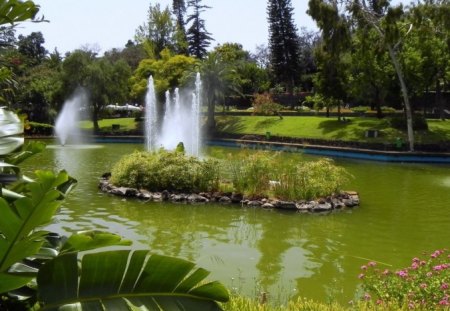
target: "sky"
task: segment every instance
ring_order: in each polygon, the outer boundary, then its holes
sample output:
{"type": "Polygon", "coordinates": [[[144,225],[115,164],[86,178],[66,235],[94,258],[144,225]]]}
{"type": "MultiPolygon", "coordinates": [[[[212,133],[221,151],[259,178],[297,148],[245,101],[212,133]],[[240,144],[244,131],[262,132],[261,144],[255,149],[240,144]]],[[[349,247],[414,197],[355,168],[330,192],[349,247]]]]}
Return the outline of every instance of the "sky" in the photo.
{"type": "MultiPolygon", "coordinates": [[[[29,35],[32,31],[41,31],[45,40],[44,45],[49,52],[53,52],[56,46],[61,54],[85,46],[100,48],[99,54],[114,48],[123,48],[128,40],[134,38],[135,30],[147,20],[148,9],[150,4],[160,3],[162,8],[172,4],[172,0],[33,0],[36,4],[40,5],[40,16],[44,16],[50,23],[22,23],[17,29],[17,34],[29,35]]],[[[267,44],[268,34],[268,28],[266,8],[268,0],[203,0],[202,4],[210,6],[202,15],[206,28],[215,40],[211,43],[211,47],[228,42],[240,43],[248,51],[254,52],[256,45],[267,44]]],[[[308,0],[293,0],[292,4],[294,8],[294,21],[299,29],[303,27],[312,30],[316,29],[315,23],[306,13],[308,0]]]]}

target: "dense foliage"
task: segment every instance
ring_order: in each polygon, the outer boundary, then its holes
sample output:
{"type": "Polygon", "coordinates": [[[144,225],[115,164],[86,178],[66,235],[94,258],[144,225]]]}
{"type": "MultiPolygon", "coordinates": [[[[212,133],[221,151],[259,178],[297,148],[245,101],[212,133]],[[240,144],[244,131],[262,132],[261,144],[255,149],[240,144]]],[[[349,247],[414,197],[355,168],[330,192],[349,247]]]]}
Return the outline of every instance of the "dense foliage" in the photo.
{"type": "Polygon", "coordinates": [[[152,153],[146,152],[136,152],[126,156],[113,166],[111,173],[111,182],[116,185],[147,189],[150,191],[160,191],[164,190],[173,191],[185,191],[189,192],[200,191],[212,191],[218,189],[219,179],[219,166],[217,161],[211,160],[203,160],[185,155],[181,152],[172,152],[161,150],[152,153]]]}

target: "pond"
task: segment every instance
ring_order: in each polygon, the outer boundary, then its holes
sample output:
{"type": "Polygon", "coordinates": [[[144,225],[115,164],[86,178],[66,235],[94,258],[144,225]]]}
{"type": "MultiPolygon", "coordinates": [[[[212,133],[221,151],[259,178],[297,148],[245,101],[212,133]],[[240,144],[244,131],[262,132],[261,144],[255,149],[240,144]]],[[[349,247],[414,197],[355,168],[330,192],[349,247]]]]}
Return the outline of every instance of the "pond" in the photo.
{"type": "MultiPolygon", "coordinates": [[[[189,259],[211,271],[210,280],[219,280],[229,288],[252,298],[264,290],[272,301],[282,302],[291,297],[299,295],[324,302],[333,299],[345,304],[356,297],[359,281],[360,266],[370,260],[377,261],[382,268],[399,268],[410,264],[411,258],[450,245],[448,230],[450,223],[450,165],[441,165],[386,163],[336,159],[336,163],[345,167],[355,178],[347,185],[347,189],[359,191],[362,203],[359,208],[326,215],[314,215],[283,212],[216,204],[194,205],[159,203],[147,203],[132,199],[125,199],[102,194],[97,187],[99,177],[110,169],[121,156],[144,147],[139,144],[127,144],[112,143],[86,146],[75,148],[50,145],[45,151],[27,160],[22,167],[29,176],[35,169],[66,170],[80,182],[66,201],[54,223],[49,226],[50,230],[65,234],[81,230],[96,229],[111,231],[132,240],[134,248],[148,248],[157,253],[189,259]]],[[[227,154],[238,150],[215,147],[208,147],[209,154],[227,154]]],[[[281,156],[302,159],[317,159],[312,156],[285,153],[281,156]]]]}

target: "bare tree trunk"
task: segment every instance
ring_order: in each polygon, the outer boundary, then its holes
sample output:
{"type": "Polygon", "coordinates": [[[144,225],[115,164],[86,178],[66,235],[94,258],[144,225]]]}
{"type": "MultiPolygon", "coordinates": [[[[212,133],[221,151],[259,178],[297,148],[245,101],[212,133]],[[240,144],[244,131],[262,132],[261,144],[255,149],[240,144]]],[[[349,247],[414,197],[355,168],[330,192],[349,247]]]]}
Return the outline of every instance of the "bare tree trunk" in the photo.
{"type": "Polygon", "coordinates": [[[389,43],[387,46],[391,60],[393,64],[398,77],[401,88],[404,104],[406,116],[407,128],[408,139],[409,145],[409,151],[414,151],[414,143],[413,120],[413,115],[409,99],[408,92],[401,67],[401,66],[397,58],[394,49],[389,43]]]}

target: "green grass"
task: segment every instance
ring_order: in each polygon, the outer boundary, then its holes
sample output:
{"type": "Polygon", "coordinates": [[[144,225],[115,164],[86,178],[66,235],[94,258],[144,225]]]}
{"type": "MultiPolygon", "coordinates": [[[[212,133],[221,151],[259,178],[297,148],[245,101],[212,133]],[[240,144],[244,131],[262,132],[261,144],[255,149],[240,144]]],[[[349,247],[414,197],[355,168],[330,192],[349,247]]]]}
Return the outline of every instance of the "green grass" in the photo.
{"type": "MultiPolygon", "coordinates": [[[[268,131],[273,136],[281,136],[299,138],[372,142],[387,142],[394,143],[398,136],[407,141],[406,131],[401,131],[394,129],[389,126],[388,119],[381,119],[366,117],[359,117],[347,118],[350,122],[339,122],[336,117],[296,116],[286,116],[282,119],[276,116],[217,116],[217,125],[219,132],[244,135],[249,134],[254,134],[265,135],[268,131]],[[376,129],[380,131],[380,137],[376,138],[365,138],[365,132],[370,129],[376,129]]],[[[445,141],[450,141],[450,121],[428,120],[429,132],[420,131],[415,133],[415,139],[417,143],[439,143],[445,141]]],[[[112,124],[119,124],[121,129],[117,132],[135,131],[139,125],[134,118],[118,118],[114,119],[103,119],[99,121],[99,125],[102,132],[112,132],[112,124]]],[[[91,121],[81,121],[80,128],[87,130],[91,130],[93,126],[91,121]]]]}
{"type": "MultiPolygon", "coordinates": [[[[138,123],[137,122],[136,123],[134,118],[116,118],[112,119],[105,119],[99,120],[99,126],[101,131],[111,131],[113,126],[111,125],[116,124],[120,125],[120,131],[129,131],[136,130],[137,128],[138,123]]],[[[93,125],[92,121],[88,120],[84,121],[80,121],[80,128],[84,130],[92,130],[93,126],[93,125]]]]}
{"type": "MultiPolygon", "coordinates": [[[[219,116],[217,122],[219,131],[226,133],[239,134],[254,134],[265,135],[268,131],[273,136],[283,136],[301,138],[309,138],[333,140],[356,141],[385,142],[395,142],[396,138],[400,137],[406,140],[406,132],[397,130],[390,127],[387,119],[382,119],[362,117],[347,118],[349,122],[338,121],[337,118],[294,116],[287,116],[282,119],[278,117],[254,116],[219,116]],[[376,138],[365,138],[365,132],[370,129],[376,129],[380,131],[380,137],[376,138]]],[[[429,120],[429,132],[416,132],[416,142],[422,142],[434,143],[450,140],[450,121],[429,120]]]]}

